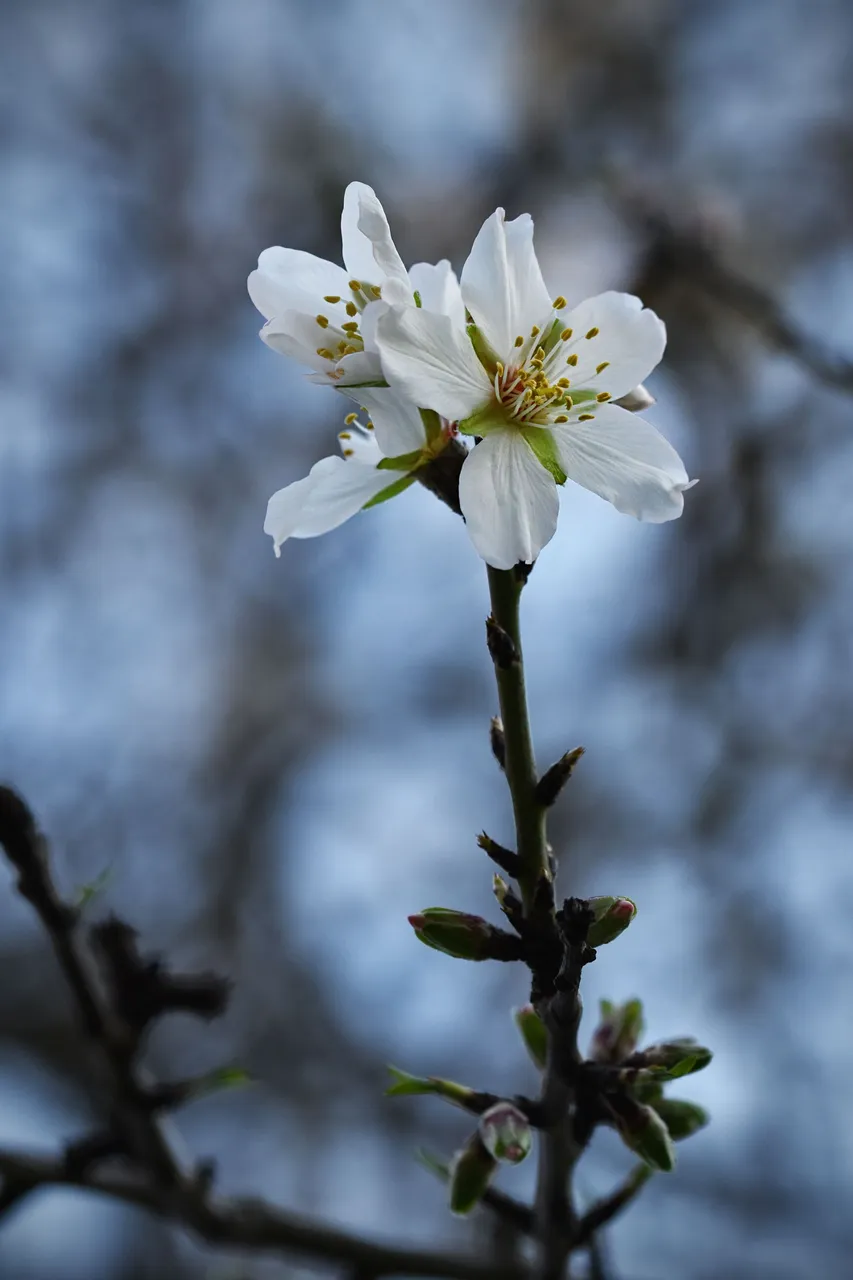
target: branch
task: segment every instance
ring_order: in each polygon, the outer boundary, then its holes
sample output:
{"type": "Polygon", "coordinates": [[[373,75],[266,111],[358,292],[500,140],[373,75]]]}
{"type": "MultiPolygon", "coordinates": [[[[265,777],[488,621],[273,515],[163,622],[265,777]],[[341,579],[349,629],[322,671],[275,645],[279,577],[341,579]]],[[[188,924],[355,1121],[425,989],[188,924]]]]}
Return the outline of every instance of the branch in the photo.
{"type": "Polygon", "coordinates": [[[17,1199],[40,1186],[61,1185],[85,1189],[136,1206],[175,1221],[208,1242],[231,1248],[276,1252],[360,1268],[374,1276],[434,1277],[460,1280],[520,1280],[522,1274],[517,1267],[502,1268],[461,1255],[387,1245],[323,1225],[254,1199],[217,1198],[166,1191],[104,1171],[83,1174],[68,1171],[66,1160],[4,1151],[0,1151],[0,1170],[6,1187],[17,1188],[17,1199]]]}

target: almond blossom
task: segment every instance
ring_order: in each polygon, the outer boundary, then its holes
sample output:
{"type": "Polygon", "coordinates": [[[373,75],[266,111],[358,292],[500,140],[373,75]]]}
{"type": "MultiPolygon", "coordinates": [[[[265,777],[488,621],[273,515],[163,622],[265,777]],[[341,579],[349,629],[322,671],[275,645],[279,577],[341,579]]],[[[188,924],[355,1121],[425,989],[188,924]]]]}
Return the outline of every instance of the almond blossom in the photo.
{"type": "Polygon", "coordinates": [[[500,208],[482,226],[461,275],[462,299],[472,322],[466,325],[455,315],[392,304],[377,316],[375,340],[388,384],[421,407],[431,409],[478,441],[462,465],[459,500],[474,547],[492,567],[508,568],[520,561],[531,563],[555,532],[559,510],[558,487],[570,479],[610,501],[619,511],[658,523],[678,517],[683,509],[683,492],[691,483],[677,453],[651,425],[613,402],[625,397],[649,397],[639,385],[662,358],[666,338],[664,324],[634,296],[605,292],[568,311],[565,298],[550,299],[533,247],[533,221],[527,214],[507,223],[500,208]]]}

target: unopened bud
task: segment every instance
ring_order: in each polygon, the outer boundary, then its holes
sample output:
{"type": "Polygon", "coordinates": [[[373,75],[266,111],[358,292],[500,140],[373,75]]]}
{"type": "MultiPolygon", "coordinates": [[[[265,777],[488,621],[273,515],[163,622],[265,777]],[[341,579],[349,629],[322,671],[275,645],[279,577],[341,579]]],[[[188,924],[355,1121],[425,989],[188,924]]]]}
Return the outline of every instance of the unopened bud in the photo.
{"type": "Polygon", "coordinates": [[[621,1099],[616,1122],[620,1135],[627,1146],[644,1160],[651,1168],[664,1172],[671,1172],[675,1165],[675,1153],[667,1126],[654,1109],[629,1099],[621,1099]]]}
{"type": "Polygon", "coordinates": [[[647,390],[643,384],[639,384],[624,396],[618,399],[613,403],[630,412],[641,412],[648,408],[655,403],[655,399],[647,390]]]}
{"type": "Polygon", "coordinates": [[[522,959],[524,954],[523,944],[519,938],[494,926],[479,916],[443,908],[431,908],[408,918],[418,937],[425,945],[456,958],[478,961],[489,959],[508,961],[522,959]]]}
{"type": "Polygon", "coordinates": [[[477,842],[479,846],[488,856],[494,862],[512,877],[517,878],[521,867],[521,863],[517,853],[506,848],[495,841],[484,832],[477,836],[477,842]]]}
{"type": "Polygon", "coordinates": [[[490,743],[493,754],[501,769],[505,769],[505,738],[502,720],[497,716],[491,718],[490,727],[490,743]]]}
{"type": "Polygon", "coordinates": [[[641,1000],[632,999],[621,1006],[603,999],[600,1004],[600,1022],[593,1035],[589,1056],[596,1062],[611,1064],[620,1063],[634,1052],[643,1029],[643,1013],[641,1000]]]}
{"type": "Polygon", "coordinates": [[[577,747],[567,752],[546,771],[538,781],[535,792],[535,797],[538,803],[544,807],[549,807],[553,805],[574,771],[575,766],[586,750],[582,747],[577,747]]]}
{"type": "Polygon", "coordinates": [[[487,646],[491,657],[496,667],[501,670],[507,670],[518,664],[520,660],[519,652],[514,641],[507,631],[497,621],[491,614],[486,621],[487,646]]]}
{"type": "Polygon", "coordinates": [[[696,1072],[708,1066],[713,1056],[712,1051],[687,1037],[654,1045],[632,1055],[628,1066],[651,1069],[662,1074],[668,1079],[676,1079],[696,1072]]]}
{"type": "Polygon", "coordinates": [[[691,1136],[707,1125],[709,1118],[707,1112],[699,1105],[683,1100],[662,1098],[654,1103],[654,1109],[664,1122],[671,1138],[676,1142],[691,1136]]]}
{"type": "Polygon", "coordinates": [[[474,1133],[461,1150],[456,1153],[451,1166],[450,1175],[450,1208],[453,1213],[459,1215],[466,1215],[476,1206],[486,1191],[497,1168],[497,1162],[484,1145],[478,1133],[474,1133]]]}
{"type": "Polygon", "coordinates": [[[593,910],[595,919],[588,932],[587,941],[592,947],[599,947],[612,941],[625,931],[635,917],[637,908],[634,902],[629,898],[600,896],[587,899],[588,906],[593,910]]]}
{"type": "Polygon", "coordinates": [[[548,1034],[544,1023],[532,1005],[527,1005],[514,1011],[514,1020],[522,1037],[526,1048],[533,1062],[540,1070],[544,1070],[547,1062],[548,1042],[548,1034]]]}
{"type": "Polygon", "coordinates": [[[530,1126],[524,1114],[510,1102],[502,1101],[495,1104],[481,1116],[479,1124],[479,1133],[483,1143],[489,1153],[497,1160],[515,1164],[520,1163],[529,1153],[533,1141],[530,1126]]]}

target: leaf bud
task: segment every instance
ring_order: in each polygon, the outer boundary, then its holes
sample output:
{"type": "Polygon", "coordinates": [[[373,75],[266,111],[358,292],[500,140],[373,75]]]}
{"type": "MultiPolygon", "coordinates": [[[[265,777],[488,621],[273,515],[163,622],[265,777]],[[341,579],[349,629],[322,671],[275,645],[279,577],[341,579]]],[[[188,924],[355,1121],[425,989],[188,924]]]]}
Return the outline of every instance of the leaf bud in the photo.
{"type": "Polygon", "coordinates": [[[587,899],[587,903],[594,913],[594,920],[588,931],[587,940],[589,945],[597,948],[612,941],[625,931],[633,920],[637,912],[636,904],[628,897],[616,897],[600,896],[587,899]]]}
{"type": "Polygon", "coordinates": [[[435,1077],[420,1078],[389,1065],[388,1070],[393,1080],[385,1092],[386,1096],[436,1095],[466,1110],[482,1109],[483,1105],[482,1098],[487,1103],[491,1101],[490,1096],[479,1094],[470,1088],[455,1082],[435,1077]]]}
{"type": "Polygon", "coordinates": [[[634,1052],[643,1029],[643,1013],[641,1000],[633,999],[621,1005],[615,1005],[607,1000],[600,1001],[600,1022],[593,1035],[590,1051],[592,1061],[609,1064],[621,1063],[634,1052]]]}
{"type": "Polygon", "coordinates": [[[521,1162],[529,1153],[532,1142],[531,1129],[526,1117],[516,1106],[507,1101],[500,1101],[482,1114],[479,1123],[479,1134],[485,1148],[496,1160],[516,1164],[521,1162]]]}
{"type": "Polygon", "coordinates": [[[454,1157],[450,1172],[450,1208],[453,1213],[459,1215],[466,1215],[476,1206],[486,1191],[497,1167],[497,1162],[484,1145],[478,1133],[474,1133],[463,1148],[458,1151],[454,1157]]]}
{"type": "Polygon", "coordinates": [[[534,1063],[539,1069],[544,1070],[547,1062],[548,1040],[548,1034],[544,1023],[532,1005],[528,1005],[514,1011],[514,1019],[529,1054],[534,1063]]]}
{"type": "Polygon", "coordinates": [[[667,1126],[655,1110],[648,1106],[623,1097],[618,1103],[617,1128],[626,1146],[637,1154],[653,1169],[663,1172],[671,1172],[675,1165],[675,1153],[667,1126]]]}
{"type": "Polygon", "coordinates": [[[572,774],[577,763],[585,752],[584,747],[577,747],[563,754],[542,776],[536,785],[535,798],[540,805],[547,808],[553,805],[572,774]]]}
{"type": "Polygon", "coordinates": [[[627,1065],[650,1069],[661,1074],[663,1078],[674,1079],[697,1072],[708,1066],[713,1056],[712,1051],[690,1038],[687,1037],[653,1045],[633,1055],[627,1065]]]}
{"type": "Polygon", "coordinates": [[[417,936],[425,945],[456,958],[478,961],[493,959],[507,961],[523,959],[524,945],[516,936],[498,928],[478,916],[444,908],[430,908],[408,918],[417,936]]]}
{"type": "Polygon", "coordinates": [[[679,1141],[691,1136],[707,1125],[709,1118],[707,1112],[697,1104],[682,1100],[662,1098],[653,1104],[654,1109],[666,1125],[670,1136],[674,1141],[679,1141]]]}

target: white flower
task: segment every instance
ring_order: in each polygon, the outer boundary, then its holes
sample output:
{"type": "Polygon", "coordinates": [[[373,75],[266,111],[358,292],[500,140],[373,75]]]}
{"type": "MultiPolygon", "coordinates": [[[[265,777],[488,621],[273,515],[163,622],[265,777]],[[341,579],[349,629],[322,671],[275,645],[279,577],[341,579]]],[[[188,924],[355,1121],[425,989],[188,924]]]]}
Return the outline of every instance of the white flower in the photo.
{"type": "Polygon", "coordinates": [[[506,224],[501,208],[487,220],[476,239],[460,279],[463,301],[474,323],[467,328],[454,316],[394,305],[377,317],[376,340],[387,382],[416,403],[459,425],[459,431],[482,438],[465,459],[460,478],[460,502],[470,535],[479,554],[493,567],[508,568],[519,561],[532,562],[556,530],[559,486],[569,478],[607,499],[619,510],[646,521],[663,522],[681,515],[688,478],[678,454],[652,426],[611,402],[633,392],[660,360],[665,346],[665,325],[634,296],[611,292],[591,298],[566,314],[564,298],[550,299],[534,252],[532,219],[526,214],[506,224]]]}
{"type": "Polygon", "coordinates": [[[371,187],[353,182],[346,189],[341,225],[344,268],[303,251],[278,247],[266,249],[248,280],[249,295],[267,321],[259,334],[270,347],[313,369],[312,380],[331,384],[345,391],[360,385],[385,385],[375,342],[376,321],[390,304],[433,309],[464,323],[464,310],[457,280],[447,261],[435,265],[421,263],[407,271],[394,245],[382,206],[371,187]]]}
{"type": "Polygon", "coordinates": [[[263,530],[273,538],[275,554],[279,556],[281,544],[289,538],[309,538],[331,531],[362,509],[389,499],[414,483],[413,471],[443,449],[447,439],[446,430],[436,417],[428,432],[418,409],[391,388],[361,389],[361,398],[370,414],[379,414],[394,431],[391,457],[381,449],[372,420],[362,429],[354,412],[347,416],[347,429],[338,436],[343,456],[324,457],[313,466],[308,476],[293,483],[275,493],[269,503],[263,530]]]}

